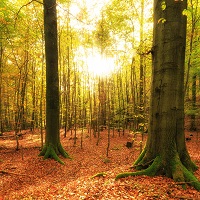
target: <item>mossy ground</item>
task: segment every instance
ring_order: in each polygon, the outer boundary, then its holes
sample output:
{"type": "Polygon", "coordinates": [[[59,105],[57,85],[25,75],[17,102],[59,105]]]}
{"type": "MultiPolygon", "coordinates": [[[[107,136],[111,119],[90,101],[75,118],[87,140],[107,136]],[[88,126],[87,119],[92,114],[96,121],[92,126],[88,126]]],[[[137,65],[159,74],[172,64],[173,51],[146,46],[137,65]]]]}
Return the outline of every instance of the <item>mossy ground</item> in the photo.
{"type": "Polygon", "coordinates": [[[60,159],[58,155],[60,155],[64,157],[65,158],[69,158],[71,159],[69,155],[64,149],[61,144],[62,143],[58,143],[58,145],[56,146],[50,143],[49,144],[45,144],[45,145],[39,155],[40,156],[44,156],[44,159],[51,158],[52,158],[61,164],[64,164],[64,162],[60,159]]]}
{"type": "MultiPolygon", "coordinates": [[[[178,154],[173,158],[169,161],[163,160],[161,156],[157,156],[151,164],[146,169],[142,169],[143,164],[142,159],[145,156],[146,148],[140,155],[136,162],[135,163],[137,169],[141,161],[140,170],[141,168],[141,170],[133,172],[129,172],[121,173],[116,176],[116,180],[130,176],[136,176],[140,175],[153,176],[160,175],[160,171],[161,172],[170,177],[176,182],[178,182],[182,184],[183,188],[186,188],[186,184],[190,184],[192,186],[197,190],[200,191],[200,183],[198,179],[194,176],[193,171],[188,170],[187,168],[188,167],[183,165],[179,158],[178,154]],[[163,164],[163,163],[167,163],[168,164],[163,164]]],[[[191,165],[192,164],[188,165],[191,166],[191,165]]]]}

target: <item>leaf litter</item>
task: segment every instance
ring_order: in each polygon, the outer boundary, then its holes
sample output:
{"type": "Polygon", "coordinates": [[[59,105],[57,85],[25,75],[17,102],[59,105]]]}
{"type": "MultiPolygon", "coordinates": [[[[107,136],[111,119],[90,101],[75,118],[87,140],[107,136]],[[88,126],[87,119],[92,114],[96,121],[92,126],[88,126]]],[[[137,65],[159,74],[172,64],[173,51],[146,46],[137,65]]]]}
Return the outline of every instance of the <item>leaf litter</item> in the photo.
{"type": "MultiPolygon", "coordinates": [[[[200,193],[188,185],[185,191],[181,185],[176,183],[171,179],[162,176],[150,177],[144,176],[128,177],[115,181],[115,176],[120,172],[130,171],[130,167],[140,153],[140,146],[142,138],[140,134],[137,135],[132,148],[127,148],[126,143],[130,137],[129,131],[125,131],[124,136],[121,132],[120,138],[117,131],[113,137],[111,136],[110,148],[108,158],[106,154],[107,143],[108,139],[106,130],[102,131],[98,147],[96,144],[97,138],[89,137],[86,132],[83,136],[83,148],[81,148],[81,131],[77,133],[77,139],[75,146],[70,132],[65,139],[63,136],[63,131],[61,131],[61,143],[68,153],[72,156],[73,160],[62,158],[66,165],[62,165],[51,159],[45,160],[38,156],[40,148],[40,137],[39,130],[33,132],[25,131],[19,141],[20,145],[20,151],[15,151],[15,141],[12,137],[13,132],[4,133],[4,137],[0,139],[0,200],[16,200],[20,199],[27,200],[57,200],[61,199],[78,200],[85,199],[83,200],[102,199],[108,200],[135,199],[139,200],[152,199],[192,199],[200,199],[200,193]]],[[[200,139],[197,131],[193,136],[191,140],[187,141],[187,146],[192,159],[200,167],[199,149],[200,139]]],[[[196,177],[200,180],[200,169],[195,172],[196,177]]],[[[192,135],[188,131],[185,135],[192,135]]],[[[147,139],[147,133],[144,138],[147,139]]]]}

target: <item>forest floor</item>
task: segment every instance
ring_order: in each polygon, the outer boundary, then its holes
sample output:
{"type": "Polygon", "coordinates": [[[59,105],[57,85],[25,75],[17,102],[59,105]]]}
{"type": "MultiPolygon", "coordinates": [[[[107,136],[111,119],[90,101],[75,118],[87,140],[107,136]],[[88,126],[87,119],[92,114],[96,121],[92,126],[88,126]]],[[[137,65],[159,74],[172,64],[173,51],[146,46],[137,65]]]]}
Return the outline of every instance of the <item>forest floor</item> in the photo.
{"type": "MultiPolygon", "coordinates": [[[[188,185],[185,191],[181,185],[176,183],[171,179],[162,176],[152,177],[143,176],[129,177],[115,181],[115,176],[120,172],[130,171],[130,167],[140,153],[141,143],[143,147],[148,134],[144,135],[144,141],[142,142],[141,134],[136,134],[136,136],[133,147],[128,149],[125,145],[131,139],[132,135],[127,131],[119,136],[118,132],[114,132],[114,138],[111,131],[111,140],[108,157],[106,155],[106,151],[108,140],[106,129],[101,133],[99,143],[97,147],[97,138],[91,137],[91,139],[86,131],[83,135],[82,149],[81,147],[80,137],[81,131],[77,131],[77,140],[75,145],[70,132],[65,139],[63,136],[63,130],[61,130],[61,142],[63,146],[73,159],[71,160],[64,158],[60,158],[65,162],[65,166],[51,159],[44,160],[42,157],[38,157],[41,144],[39,131],[32,132],[28,131],[23,131],[19,141],[20,146],[20,150],[16,151],[16,142],[12,132],[6,133],[0,139],[0,200],[16,200],[21,199],[28,200],[37,199],[46,200],[61,200],[65,199],[74,200],[79,200],[83,199],[87,200],[96,199],[113,200],[130,199],[144,200],[147,199],[200,199],[200,193],[188,185]],[[104,176],[99,176],[92,178],[96,173],[105,172],[104,176]]],[[[193,132],[191,137],[191,132],[186,132],[186,136],[191,138],[191,140],[186,141],[189,152],[193,161],[200,167],[200,132],[193,132]]],[[[200,169],[195,172],[196,177],[200,180],[200,169]]]]}

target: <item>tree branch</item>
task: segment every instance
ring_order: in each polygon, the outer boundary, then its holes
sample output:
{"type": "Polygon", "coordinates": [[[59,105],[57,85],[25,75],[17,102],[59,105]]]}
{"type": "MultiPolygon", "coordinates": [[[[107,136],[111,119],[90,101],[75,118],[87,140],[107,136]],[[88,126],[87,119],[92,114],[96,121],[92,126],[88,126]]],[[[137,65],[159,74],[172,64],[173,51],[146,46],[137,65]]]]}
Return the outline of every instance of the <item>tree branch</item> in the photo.
{"type": "Polygon", "coordinates": [[[4,170],[0,170],[0,173],[5,174],[6,174],[10,175],[8,174],[13,175],[26,176],[31,176],[31,177],[35,175],[20,174],[20,173],[9,172],[4,170]]]}
{"type": "Polygon", "coordinates": [[[38,0],[32,0],[26,4],[22,6],[21,6],[16,15],[15,23],[14,27],[16,25],[16,21],[20,12],[22,9],[23,8],[29,5],[34,2],[36,2],[43,5],[43,3],[38,0]]]}

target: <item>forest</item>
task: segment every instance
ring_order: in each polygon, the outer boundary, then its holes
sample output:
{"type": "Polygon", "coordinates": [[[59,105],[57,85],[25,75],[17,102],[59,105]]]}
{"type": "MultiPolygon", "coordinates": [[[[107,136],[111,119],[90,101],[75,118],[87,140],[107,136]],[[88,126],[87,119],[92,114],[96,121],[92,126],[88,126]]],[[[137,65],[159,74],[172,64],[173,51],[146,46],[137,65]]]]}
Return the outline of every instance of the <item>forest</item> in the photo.
{"type": "Polygon", "coordinates": [[[200,199],[200,159],[199,155],[200,105],[200,60],[199,56],[200,36],[200,5],[198,0],[105,0],[101,1],[81,0],[0,0],[0,200],[15,199],[129,199],[200,199]]]}

